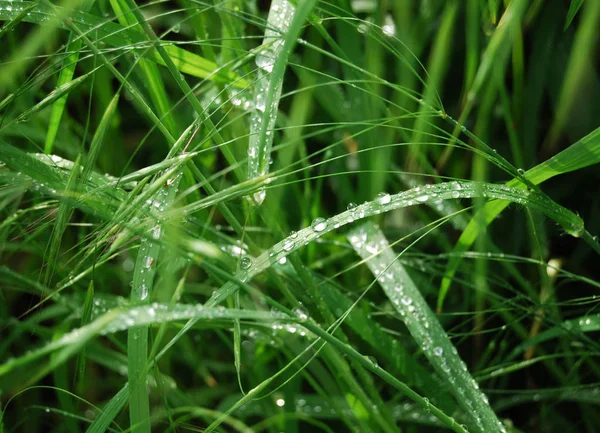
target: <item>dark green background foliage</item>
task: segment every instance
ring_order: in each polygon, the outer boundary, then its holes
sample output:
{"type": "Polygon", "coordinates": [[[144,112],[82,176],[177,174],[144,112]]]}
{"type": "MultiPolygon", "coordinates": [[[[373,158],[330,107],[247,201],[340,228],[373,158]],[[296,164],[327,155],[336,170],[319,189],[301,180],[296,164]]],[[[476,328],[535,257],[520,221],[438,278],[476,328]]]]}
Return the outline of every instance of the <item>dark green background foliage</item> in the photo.
{"type": "Polygon", "coordinates": [[[596,0],[289,0],[174,0],[137,3],[133,0],[0,1],[0,432],[204,431],[237,432],[595,432],[600,424],[599,301],[600,132],[600,3],[596,0]]]}

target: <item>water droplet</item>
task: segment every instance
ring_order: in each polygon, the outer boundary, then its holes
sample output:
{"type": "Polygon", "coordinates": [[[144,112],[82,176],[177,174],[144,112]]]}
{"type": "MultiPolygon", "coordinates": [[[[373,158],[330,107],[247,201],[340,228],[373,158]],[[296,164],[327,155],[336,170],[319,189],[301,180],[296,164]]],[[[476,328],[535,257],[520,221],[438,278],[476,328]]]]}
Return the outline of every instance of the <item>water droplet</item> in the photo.
{"type": "Polygon", "coordinates": [[[357,204],[353,202],[350,202],[347,206],[347,210],[350,211],[356,208],[357,206],[357,204]]]}
{"type": "Polygon", "coordinates": [[[292,240],[286,240],[283,245],[283,249],[288,252],[292,250],[294,248],[295,244],[292,240]]]}
{"type": "Polygon", "coordinates": [[[178,23],[174,26],[173,25],[172,31],[175,33],[179,33],[181,29],[181,25],[182,24],[178,23]]]}
{"type": "Polygon", "coordinates": [[[380,205],[385,205],[390,203],[391,201],[391,197],[388,193],[382,192],[378,194],[375,199],[375,202],[380,205]]]}
{"type": "Polygon", "coordinates": [[[289,235],[290,238],[295,239],[298,237],[298,233],[295,231],[291,231],[289,235]]]}
{"type": "Polygon", "coordinates": [[[252,260],[248,257],[242,257],[240,261],[240,264],[241,268],[246,270],[250,268],[252,264],[252,260]]]}
{"type": "Polygon", "coordinates": [[[416,200],[420,202],[424,202],[428,200],[429,198],[429,196],[425,194],[426,195],[423,195],[416,197],[416,200]]]}
{"type": "Polygon", "coordinates": [[[266,49],[260,52],[256,57],[255,61],[256,65],[268,73],[272,72],[275,61],[275,54],[272,50],[266,49]]]}
{"type": "Polygon", "coordinates": [[[283,407],[285,404],[285,400],[281,398],[280,398],[276,400],[276,405],[279,407],[283,407]]]}
{"type": "Polygon", "coordinates": [[[378,363],[376,359],[372,356],[365,356],[365,358],[368,362],[374,366],[378,366],[378,363]]]}
{"type": "Polygon", "coordinates": [[[285,257],[281,257],[278,262],[279,264],[283,265],[287,262],[287,258],[284,256],[285,257]]]}
{"type": "Polygon", "coordinates": [[[443,352],[443,350],[442,348],[438,346],[439,347],[435,347],[433,351],[434,355],[438,356],[442,356],[443,352]]]}
{"type": "Polygon", "coordinates": [[[145,300],[148,296],[149,290],[148,292],[148,287],[144,284],[142,284],[139,289],[140,291],[140,300],[145,300]]]}
{"type": "Polygon", "coordinates": [[[525,173],[524,169],[520,168],[517,171],[522,177],[525,173]]]}
{"type": "Polygon", "coordinates": [[[412,303],[412,299],[411,298],[407,296],[403,296],[401,300],[402,304],[404,304],[406,306],[410,305],[412,303]]]}
{"type": "Polygon", "coordinates": [[[324,231],[327,227],[327,220],[321,217],[318,217],[313,220],[311,224],[311,228],[316,232],[320,232],[324,231]]]}

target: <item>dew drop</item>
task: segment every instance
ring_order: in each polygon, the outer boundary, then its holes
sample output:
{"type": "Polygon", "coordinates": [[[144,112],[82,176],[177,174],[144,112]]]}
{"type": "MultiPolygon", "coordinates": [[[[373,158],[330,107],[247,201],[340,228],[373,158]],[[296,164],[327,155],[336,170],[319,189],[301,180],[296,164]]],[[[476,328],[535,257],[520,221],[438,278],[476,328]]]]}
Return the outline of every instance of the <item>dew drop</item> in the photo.
{"type": "Polygon", "coordinates": [[[390,203],[391,202],[391,198],[390,194],[383,192],[382,192],[378,194],[375,199],[375,202],[380,205],[385,205],[390,203]]]}
{"type": "Polygon", "coordinates": [[[311,228],[316,232],[320,232],[324,231],[327,227],[327,220],[321,217],[318,217],[313,220],[311,224],[311,228]]]}
{"type": "Polygon", "coordinates": [[[402,304],[404,304],[406,306],[410,305],[412,303],[412,299],[411,298],[407,296],[403,296],[401,300],[402,304]]]}
{"type": "Polygon", "coordinates": [[[353,202],[350,202],[347,206],[347,210],[350,211],[356,208],[357,206],[357,204],[353,202]]]}
{"type": "Polygon", "coordinates": [[[435,347],[433,350],[434,355],[438,356],[442,356],[443,352],[443,350],[442,348],[438,346],[439,347],[435,347]]]}
{"type": "Polygon", "coordinates": [[[250,268],[252,264],[252,260],[248,257],[242,257],[240,261],[240,264],[241,268],[246,270],[250,268]]]}
{"type": "Polygon", "coordinates": [[[290,240],[286,240],[283,245],[283,249],[288,252],[292,250],[294,247],[294,242],[290,240]]]}
{"type": "Polygon", "coordinates": [[[140,300],[144,300],[147,299],[148,295],[148,287],[144,284],[143,283],[140,287],[140,300]]]}

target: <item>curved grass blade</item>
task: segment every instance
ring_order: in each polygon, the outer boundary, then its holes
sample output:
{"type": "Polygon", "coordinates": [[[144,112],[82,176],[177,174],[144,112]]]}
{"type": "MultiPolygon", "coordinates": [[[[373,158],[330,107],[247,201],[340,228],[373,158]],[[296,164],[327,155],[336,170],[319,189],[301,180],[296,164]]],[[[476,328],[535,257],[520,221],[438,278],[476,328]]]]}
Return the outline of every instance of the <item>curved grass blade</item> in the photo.
{"type": "MultiPolygon", "coordinates": [[[[274,321],[296,323],[299,319],[281,313],[249,310],[226,309],[221,307],[210,308],[197,304],[153,304],[127,308],[114,309],[101,316],[88,325],[74,330],[66,334],[59,339],[47,344],[39,349],[27,353],[21,356],[6,361],[0,365],[0,376],[10,374],[15,368],[25,366],[34,361],[59,350],[68,350],[73,353],[93,338],[124,331],[140,326],[158,325],[163,323],[193,319],[204,321],[224,320],[230,322],[237,319],[270,322],[274,321]]],[[[63,361],[69,357],[63,357],[63,361]]]]}
{"type": "MultiPolygon", "coordinates": [[[[524,175],[532,184],[537,185],[557,175],[574,171],[600,162],[600,127],[592,132],[563,151],[544,162],[527,171],[524,175]]],[[[445,275],[441,283],[438,298],[437,306],[438,312],[442,310],[444,300],[450,288],[454,276],[462,260],[462,254],[468,250],[483,230],[508,206],[508,202],[496,201],[485,204],[475,215],[461,235],[455,246],[445,271],[445,275]]],[[[519,180],[514,179],[506,184],[515,188],[526,188],[519,180]]]]}
{"type": "MultiPolygon", "coordinates": [[[[286,0],[274,0],[270,10],[262,48],[256,58],[256,63],[259,68],[257,84],[255,88],[255,108],[252,113],[250,121],[250,138],[248,154],[248,178],[253,179],[267,174],[269,170],[274,131],[283,80],[288,59],[296,43],[305,21],[316,4],[316,0],[309,0],[299,3],[296,8],[286,0]],[[284,35],[283,42],[278,38],[284,35]]],[[[266,196],[266,190],[260,190],[252,196],[257,204],[261,204],[266,196]]]]}
{"type": "Polygon", "coordinates": [[[367,264],[397,311],[417,344],[422,348],[424,354],[448,387],[469,417],[474,431],[484,432],[505,432],[504,428],[489,405],[487,398],[479,389],[477,384],[468,372],[466,364],[461,360],[445,331],[401,263],[381,231],[374,223],[368,222],[349,232],[348,238],[354,249],[367,264]]]}
{"type": "Polygon", "coordinates": [[[538,334],[534,337],[523,342],[513,349],[507,360],[513,359],[526,350],[531,347],[552,339],[560,337],[564,335],[579,335],[582,333],[600,331],[600,314],[596,314],[594,315],[588,315],[577,318],[564,321],[561,325],[556,326],[538,334]]]}
{"type": "MultiPolygon", "coordinates": [[[[535,192],[509,186],[477,182],[454,181],[450,182],[416,187],[393,195],[382,193],[373,200],[352,208],[329,219],[316,218],[311,225],[293,234],[275,245],[255,259],[248,262],[247,268],[239,271],[235,280],[245,282],[298,249],[331,231],[360,219],[396,209],[450,199],[471,198],[499,199],[491,203],[502,203],[506,205],[511,202],[534,208],[561,225],[568,233],[578,238],[584,231],[583,221],[576,215],[555,203],[545,195],[535,192]]],[[[211,305],[219,304],[237,290],[237,284],[230,281],[212,294],[211,305]]]]}

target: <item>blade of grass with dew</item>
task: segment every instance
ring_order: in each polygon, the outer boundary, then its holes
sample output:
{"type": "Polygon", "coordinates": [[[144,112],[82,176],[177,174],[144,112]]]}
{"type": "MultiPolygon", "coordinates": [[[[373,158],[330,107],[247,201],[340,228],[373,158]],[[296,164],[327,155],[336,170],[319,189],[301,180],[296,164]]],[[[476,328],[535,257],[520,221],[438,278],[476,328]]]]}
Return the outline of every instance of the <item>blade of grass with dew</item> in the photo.
{"type": "MultiPolygon", "coordinates": [[[[583,221],[576,215],[555,203],[546,196],[539,193],[503,185],[462,181],[453,181],[433,185],[429,184],[422,187],[417,187],[395,194],[382,193],[376,197],[374,201],[369,201],[348,210],[328,219],[319,217],[312,222],[311,226],[294,233],[264,252],[254,260],[250,259],[246,267],[236,274],[237,281],[247,281],[303,246],[309,244],[316,239],[329,232],[360,219],[393,210],[440,200],[485,197],[489,199],[505,200],[536,209],[561,225],[566,232],[574,236],[580,236],[584,229],[583,221]]],[[[237,284],[229,282],[213,293],[210,301],[213,305],[221,302],[237,290],[237,284]]]]}
{"type": "MultiPolygon", "coordinates": [[[[561,152],[526,172],[525,177],[533,184],[537,185],[557,175],[574,171],[600,162],[600,127],[561,152]]],[[[496,201],[485,204],[479,212],[483,214],[481,218],[475,215],[461,235],[453,250],[440,286],[437,305],[438,312],[442,310],[444,301],[452,283],[453,278],[462,260],[461,254],[467,251],[482,231],[508,206],[509,202],[496,201]]],[[[514,179],[506,185],[517,188],[525,188],[519,179],[514,179]]]]}
{"type": "Polygon", "coordinates": [[[241,310],[220,308],[211,308],[196,304],[164,304],[152,303],[152,304],[126,308],[114,309],[101,316],[88,325],[74,330],[66,334],[59,339],[21,356],[7,360],[0,365],[0,376],[10,374],[15,368],[25,366],[34,361],[57,351],[69,350],[67,355],[61,357],[63,362],[78,351],[80,347],[93,338],[128,330],[141,326],[158,325],[167,322],[180,321],[193,318],[200,321],[223,320],[231,322],[236,319],[273,322],[274,321],[283,321],[295,323],[299,320],[282,313],[248,310],[241,310]]]}
{"type": "MultiPolygon", "coordinates": [[[[288,60],[306,19],[316,4],[316,0],[309,0],[301,3],[295,8],[288,0],[274,0],[270,9],[262,47],[256,58],[256,64],[259,68],[254,97],[255,108],[251,114],[250,125],[250,134],[248,154],[248,178],[251,179],[266,175],[269,171],[271,152],[274,134],[274,129],[285,71],[288,60]],[[283,34],[283,41],[279,39],[283,34]]],[[[261,204],[266,196],[266,191],[259,191],[252,196],[257,204],[261,204]]]]}
{"type": "MultiPolygon", "coordinates": [[[[160,240],[163,227],[161,223],[162,215],[174,200],[181,176],[182,170],[178,170],[167,180],[166,187],[159,190],[150,201],[149,209],[152,226],[150,236],[146,235],[142,236],[134,271],[131,299],[131,305],[149,305],[158,260],[161,247],[160,240]]],[[[150,418],[149,398],[147,389],[148,327],[140,326],[128,330],[128,376],[130,388],[130,420],[132,431],[142,433],[151,431],[150,418]]]]}
{"type": "Polygon", "coordinates": [[[576,319],[565,320],[563,323],[540,333],[534,337],[525,341],[514,348],[510,355],[507,358],[508,360],[513,359],[530,347],[564,335],[570,335],[577,336],[587,332],[595,332],[600,330],[600,315],[597,314],[591,315],[582,316],[576,319]]]}
{"type": "Polygon", "coordinates": [[[379,228],[374,223],[365,223],[350,232],[348,238],[354,249],[367,264],[418,345],[441,378],[470,418],[471,424],[470,429],[481,432],[505,432],[504,428],[489,405],[487,398],[479,389],[477,384],[468,372],[466,365],[460,358],[445,331],[406,271],[379,228]]]}
{"type": "MultiPolygon", "coordinates": [[[[143,34],[107,20],[81,11],[68,11],[58,6],[51,8],[44,4],[38,3],[35,8],[28,13],[22,21],[40,24],[44,24],[44,28],[51,28],[45,23],[58,17],[58,27],[69,30],[69,23],[64,22],[64,15],[68,14],[72,23],[76,25],[86,34],[97,33],[98,41],[117,48],[123,47],[127,51],[134,49],[143,49],[148,47],[148,43],[143,34]]],[[[180,72],[196,77],[206,79],[217,82],[230,83],[237,88],[245,88],[249,86],[248,81],[238,76],[235,72],[224,69],[196,54],[173,45],[168,45],[164,48],[171,56],[180,72]]],[[[31,7],[31,2],[16,0],[0,0],[0,21],[12,19],[26,8],[31,7]]],[[[151,59],[159,64],[164,65],[164,62],[158,53],[153,52],[151,59]]],[[[24,52],[20,52],[20,56],[25,56],[24,52]]],[[[8,72],[13,73],[11,68],[8,72]]]]}

